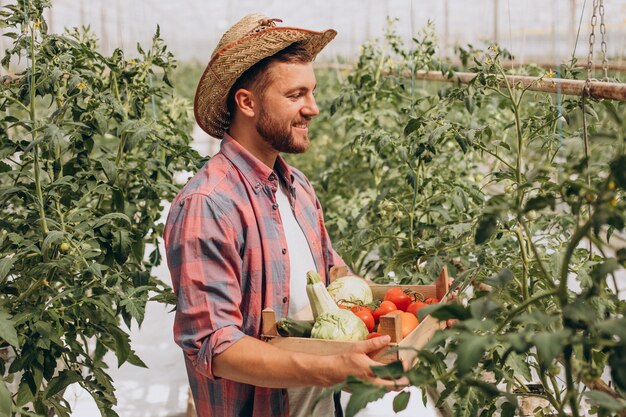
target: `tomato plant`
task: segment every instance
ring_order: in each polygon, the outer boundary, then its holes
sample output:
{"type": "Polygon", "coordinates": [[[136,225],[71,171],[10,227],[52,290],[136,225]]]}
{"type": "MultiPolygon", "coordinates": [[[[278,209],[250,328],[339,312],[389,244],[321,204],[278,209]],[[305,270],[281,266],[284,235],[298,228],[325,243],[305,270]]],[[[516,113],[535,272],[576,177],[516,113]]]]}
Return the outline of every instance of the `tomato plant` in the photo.
{"type": "MultiPolygon", "coordinates": [[[[623,128],[626,118],[626,103],[536,93],[507,81],[509,53],[496,45],[487,49],[457,48],[462,68],[437,61],[435,40],[428,28],[408,47],[390,30],[382,41],[365,44],[358,61],[342,83],[336,99],[329,105],[332,117],[320,120],[318,136],[332,138],[331,153],[316,157],[315,172],[307,172],[317,188],[334,244],[355,273],[384,282],[405,283],[431,283],[445,263],[455,278],[462,304],[448,305],[434,304],[421,310],[443,320],[458,320],[453,326],[437,334],[419,355],[419,365],[406,372],[413,384],[429,389],[442,383],[441,403],[448,402],[454,415],[513,415],[518,407],[518,395],[538,395],[527,387],[539,384],[549,405],[538,412],[580,416],[586,399],[594,406],[584,414],[626,413],[626,338],[623,333],[626,304],[619,296],[618,277],[626,264],[624,229],[626,221],[626,139],[623,128]],[[428,84],[405,77],[414,71],[435,69],[451,75],[458,69],[477,74],[469,84],[428,84]],[[493,375],[494,382],[484,382],[485,374],[493,375]]],[[[513,72],[536,77],[536,83],[550,83],[551,74],[533,64],[513,72]]],[[[573,65],[559,65],[560,77],[577,79],[586,76],[573,65]]],[[[370,387],[353,381],[348,390],[371,394],[370,387]]]]}
{"type": "Polygon", "coordinates": [[[0,16],[3,35],[13,40],[1,58],[4,68],[22,63],[17,73],[0,78],[0,324],[0,349],[9,352],[10,362],[0,361],[0,403],[4,414],[69,416],[70,404],[63,399],[63,390],[76,382],[93,397],[102,415],[115,416],[115,392],[102,357],[109,352],[116,354],[118,363],[145,366],[133,351],[126,328],[142,323],[147,300],[174,302],[171,289],[151,274],[151,269],[162,261],[158,245],[164,227],[160,220],[163,200],[171,200],[179,188],[174,173],[195,168],[200,156],[189,148],[189,103],[173,96],[168,75],[175,64],[157,32],[149,49],[138,47],[137,58],[127,59],[119,48],[108,57],[99,53],[92,33],[75,29],[62,34],[48,33],[43,10],[51,4],[45,0],[28,0],[3,6],[0,16]]]}

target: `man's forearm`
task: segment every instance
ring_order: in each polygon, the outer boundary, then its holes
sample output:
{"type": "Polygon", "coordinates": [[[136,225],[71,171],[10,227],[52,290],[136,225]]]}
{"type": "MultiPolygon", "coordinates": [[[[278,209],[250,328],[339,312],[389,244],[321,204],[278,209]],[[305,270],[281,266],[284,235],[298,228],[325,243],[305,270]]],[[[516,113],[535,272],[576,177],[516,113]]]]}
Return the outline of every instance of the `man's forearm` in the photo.
{"type": "Polygon", "coordinates": [[[329,386],[342,382],[350,375],[362,378],[373,378],[371,366],[380,364],[369,358],[368,353],[376,351],[388,345],[390,337],[384,336],[354,343],[353,348],[341,354],[325,356],[283,350],[254,338],[247,336],[236,342],[223,352],[213,358],[213,372],[215,376],[243,383],[272,388],[286,388],[308,386],[329,386]]]}
{"type": "Polygon", "coordinates": [[[286,351],[254,338],[246,336],[235,343],[226,350],[213,358],[213,372],[215,376],[243,383],[259,386],[274,388],[286,388],[304,386],[329,386],[337,382],[338,376],[332,374],[332,367],[329,363],[331,358],[296,352],[286,351]]]}

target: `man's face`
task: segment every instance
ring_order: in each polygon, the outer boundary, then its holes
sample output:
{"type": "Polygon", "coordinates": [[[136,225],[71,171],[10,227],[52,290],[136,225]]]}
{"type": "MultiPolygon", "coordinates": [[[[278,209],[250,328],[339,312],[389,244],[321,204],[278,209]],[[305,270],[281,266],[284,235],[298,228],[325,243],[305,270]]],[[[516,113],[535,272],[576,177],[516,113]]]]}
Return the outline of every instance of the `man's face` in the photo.
{"type": "Polygon", "coordinates": [[[312,63],[273,63],[268,69],[267,76],[271,77],[271,81],[261,99],[259,112],[256,121],[256,129],[259,135],[277,151],[288,153],[304,153],[308,148],[310,143],[308,135],[308,130],[311,119],[319,113],[313,94],[316,84],[312,63]]]}

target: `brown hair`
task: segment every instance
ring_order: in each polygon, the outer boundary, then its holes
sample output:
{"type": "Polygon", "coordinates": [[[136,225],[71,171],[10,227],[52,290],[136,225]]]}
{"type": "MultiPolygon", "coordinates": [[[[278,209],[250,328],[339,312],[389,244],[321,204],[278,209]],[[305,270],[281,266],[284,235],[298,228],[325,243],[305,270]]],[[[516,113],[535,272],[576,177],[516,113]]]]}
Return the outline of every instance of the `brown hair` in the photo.
{"type": "Polygon", "coordinates": [[[276,62],[289,63],[305,63],[313,61],[313,57],[309,50],[304,47],[301,42],[296,42],[272,55],[263,59],[251,67],[242,74],[233,85],[228,94],[227,101],[227,107],[231,120],[236,109],[234,98],[235,93],[241,88],[255,91],[256,94],[262,95],[272,81],[271,77],[268,74],[268,70],[271,64],[276,62]]]}

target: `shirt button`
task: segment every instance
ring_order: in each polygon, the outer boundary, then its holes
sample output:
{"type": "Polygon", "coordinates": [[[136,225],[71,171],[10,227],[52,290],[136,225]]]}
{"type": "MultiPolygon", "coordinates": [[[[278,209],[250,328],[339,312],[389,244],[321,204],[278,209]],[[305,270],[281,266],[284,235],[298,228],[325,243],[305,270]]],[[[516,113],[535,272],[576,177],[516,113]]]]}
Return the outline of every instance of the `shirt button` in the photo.
{"type": "Polygon", "coordinates": [[[276,178],[277,177],[273,174],[270,174],[269,179],[270,181],[274,181],[276,178]]]}
{"type": "Polygon", "coordinates": [[[184,200],[182,201],[180,201],[179,206],[182,207],[184,206],[184,200]]]}
{"type": "Polygon", "coordinates": [[[282,254],[286,254],[287,250],[288,249],[284,248],[282,250],[282,254]]]}
{"type": "Polygon", "coordinates": [[[272,207],[272,209],[276,210],[278,208],[278,204],[273,204],[272,207]]]}
{"type": "Polygon", "coordinates": [[[284,302],[282,303],[287,303],[288,299],[288,297],[284,296],[286,297],[283,297],[282,301],[284,302]]]}

